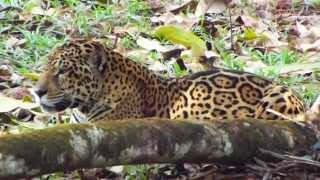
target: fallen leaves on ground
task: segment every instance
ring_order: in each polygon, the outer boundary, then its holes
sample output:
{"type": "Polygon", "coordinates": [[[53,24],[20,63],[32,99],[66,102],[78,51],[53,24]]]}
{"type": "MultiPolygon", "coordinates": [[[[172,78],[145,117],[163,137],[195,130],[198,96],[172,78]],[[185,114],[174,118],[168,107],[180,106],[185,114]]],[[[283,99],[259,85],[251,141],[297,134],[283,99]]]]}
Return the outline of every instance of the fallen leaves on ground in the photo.
{"type": "MultiPolygon", "coordinates": [[[[146,64],[148,68],[166,76],[173,77],[181,76],[193,72],[219,67],[243,70],[258,74],[295,88],[305,99],[312,108],[310,118],[315,119],[319,117],[320,73],[320,7],[318,1],[288,0],[275,1],[253,0],[244,1],[234,0],[208,0],[156,1],[152,0],[144,1],[60,1],[56,4],[52,1],[35,0],[10,3],[0,2],[0,94],[0,132],[19,133],[24,129],[41,128],[45,127],[52,122],[68,122],[69,114],[48,115],[38,110],[33,109],[39,107],[33,103],[32,97],[27,89],[32,87],[39,78],[40,66],[45,60],[46,55],[58,44],[69,38],[83,36],[92,36],[100,39],[112,48],[140,63],[146,64]]],[[[210,165],[186,165],[189,175],[179,174],[173,166],[167,165],[160,168],[162,177],[166,175],[177,178],[212,179],[260,179],[264,176],[263,172],[270,169],[268,163],[264,168],[254,166],[256,171],[251,172],[245,167],[218,167],[210,165]]],[[[104,177],[115,174],[104,170],[94,172],[93,177],[104,177]]],[[[300,171],[296,174],[290,171],[286,177],[301,177],[307,174],[300,171]]],[[[313,173],[307,177],[314,177],[317,173],[313,173]]],[[[139,174],[139,169],[132,173],[139,174]]],[[[125,171],[122,168],[118,175],[125,171]]],[[[72,173],[69,177],[76,177],[72,173]]]]}

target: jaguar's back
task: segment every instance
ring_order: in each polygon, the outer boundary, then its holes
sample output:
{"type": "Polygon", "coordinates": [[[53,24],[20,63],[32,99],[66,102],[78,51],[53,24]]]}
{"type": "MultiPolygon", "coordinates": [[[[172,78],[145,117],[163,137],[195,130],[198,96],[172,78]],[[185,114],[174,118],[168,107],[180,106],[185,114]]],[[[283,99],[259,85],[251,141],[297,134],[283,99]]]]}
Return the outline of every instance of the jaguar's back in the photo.
{"type": "Polygon", "coordinates": [[[214,119],[242,119],[246,118],[269,119],[274,119],[295,118],[296,116],[304,113],[305,109],[303,102],[299,99],[296,93],[286,87],[277,85],[270,81],[250,73],[217,68],[212,70],[203,72],[196,73],[188,77],[182,78],[170,83],[168,91],[171,96],[169,99],[171,100],[170,107],[170,118],[185,118],[209,120],[214,119]]]}
{"type": "Polygon", "coordinates": [[[140,64],[128,59],[95,41],[83,39],[77,39],[69,42],[54,51],[49,57],[49,62],[36,89],[36,91],[40,97],[42,106],[46,109],[52,111],[59,111],[68,108],[76,108],[90,119],[94,120],[103,119],[112,119],[155,116],[173,119],[200,119],[205,120],[232,119],[240,119],[251,117],[262,119],[282,119],[286,116],[290,118],[304,113],[305,108],[301,100],[296,96],[294,92],[286,87],[277,85],[268,80],[249,73],[216,68],[212,70],[198,73],[178,79],[166,79],[157,75],[140,64]]]}

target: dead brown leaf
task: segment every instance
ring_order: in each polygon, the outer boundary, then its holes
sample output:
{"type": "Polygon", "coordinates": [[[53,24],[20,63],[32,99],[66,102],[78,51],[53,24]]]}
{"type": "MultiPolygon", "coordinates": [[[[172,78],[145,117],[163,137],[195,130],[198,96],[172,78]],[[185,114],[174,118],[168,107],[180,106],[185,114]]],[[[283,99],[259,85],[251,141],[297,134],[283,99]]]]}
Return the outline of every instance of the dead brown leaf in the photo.
{"type": "Polygon", "coordinates": [[[5,46],[6,44],[6,49],[13,49],[20,46],[24,45],[26,41],[26,39],[19,39],[13,36],[12,36],[6,41],[5,46]]]}
{"type": "Polygon", "coordinates": [[[172,14],[177,14],[183,11],[188,10],[191,12],[194,12],[197,6],[197,1],[193,0],[189,0],[179,5],[177,4],[173,4],[167,5],[169,6],[165,9],[168,11],[174,13],[172,14]]]}
{"type": "Polygon", "coordinates": [[[206,13],[221,13],[226,10],[227,6],[224,0],[200,0],[196,9],[195,14],[198,17],[204,15],[206,13]]]}
{"type": "Polygon", "coordinates": [[[139,37],[137,40],[137,44],[141,47],[147,50],[152,51],[150,50],[155,50],[159,52],[164,52],[169,50],[171,48],[166,47],[162,45],[161,44],[159,41],[152,39],[154,40],[146,39],[148,38],[139,37]]]}
{"type": "Polygon", "coordinates": [[[302,24],[298,21],[296,23],[296,29],[300,38],[304,38],[309,36],[313,33],[309,30],[308,30],[306,26],[302,24]]]}
{"type": "Polygon", "coordinates": [[[287,9],[291,8],[293,3],[292,0],[278,0],[277,3],[277,7],[276,5],[277,9],[287,9]]]}
{"type": "Polygon", "coordinates": [[[163,24],[168,25],[173,25],[178,26],[186,30],[190,30],[192,26],[198,22],[199,20],[199,18],[198,18],[192,14],[185,15],[181,14],[176,15],[170,12],[167,12],[158,17],[155,16],[151,18],[151,21],[154,22],[163,22],[163,24]]]}
{"type": "Polygon", "coordinates": [[[313,42],[307,43],[298,43],[297,45],[297,49],[303,52],[310,51],[319,51],[320,49],[320,39],[317,40],[313,42]]]}

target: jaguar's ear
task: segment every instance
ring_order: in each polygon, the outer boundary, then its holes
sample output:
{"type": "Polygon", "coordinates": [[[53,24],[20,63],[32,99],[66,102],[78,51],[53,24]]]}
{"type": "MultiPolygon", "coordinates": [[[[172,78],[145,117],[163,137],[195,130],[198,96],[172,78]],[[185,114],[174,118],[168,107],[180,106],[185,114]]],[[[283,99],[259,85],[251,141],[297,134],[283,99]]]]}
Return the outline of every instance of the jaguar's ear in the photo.
{"type": "Polygon", "coordinates": [[[90,58],[91,58],[94,65],[97,69],[100,74],[104,74],[107,68],[107,59],[105,49],[103,45],[99,43],[95,43],[94,45],[95,51],[93,51],[93,53],[90,58]]]}

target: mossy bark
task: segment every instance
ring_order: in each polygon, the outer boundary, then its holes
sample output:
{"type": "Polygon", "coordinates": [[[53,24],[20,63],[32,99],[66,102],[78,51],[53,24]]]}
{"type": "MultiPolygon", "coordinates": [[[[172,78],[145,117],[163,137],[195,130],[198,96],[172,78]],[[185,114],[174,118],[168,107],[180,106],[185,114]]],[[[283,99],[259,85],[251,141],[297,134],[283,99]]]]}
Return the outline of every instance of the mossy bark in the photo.
{"type": "Polygon", "coordinates": [[[296,149],[309,149],[316,141],[316,132],[307,126],[301,126],[292,122],[251,120],[239,121],[230,121],[211,123],[202,123],[186,121],[173,121],[150,119],[142,120],[126,120],[106,122],[91,124],[82,124],[62,125],[51,128],[15,135],[8,135],[0,136],[0,179],[13,179],[21,177],[30,177],[53,172],[86,168],[102,167],[122,164],[167,163],[189,162],[193,163],[206,162],[230,164],[238,164],[251,161],[255,157],[264,158],[258,148],[262,148],[280,153],[287,152],[292,152],[296,149]]]}

